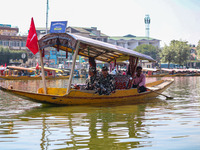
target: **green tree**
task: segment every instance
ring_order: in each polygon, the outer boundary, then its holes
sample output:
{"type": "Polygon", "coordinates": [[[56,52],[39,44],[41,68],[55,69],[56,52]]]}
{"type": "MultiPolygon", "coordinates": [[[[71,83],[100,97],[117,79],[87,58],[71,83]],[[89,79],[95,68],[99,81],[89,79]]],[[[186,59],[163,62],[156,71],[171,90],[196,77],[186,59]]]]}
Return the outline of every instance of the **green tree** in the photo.
{"type": "Polygon", "coordinates": [[[165,44],[164,49],[163,47],[161,54],[160,52],[161,62],[168,63],[168,69],[170,65],[170,64],[174,62],[175,60],[175,58],[176,52],[168,46],[166,45],[165,44]]]}
{"type": "Polygon", "coordinates": [[[188,59],[189,61],[190,53],[190,48],[188,44],[187,43],[187,42],[175,40],[173,40],[171,41],[169,46],[165,45],[161,53],[161,57],[162,57],[161,61],[163,62],[167,62],[168,64],[168,69],[170,64],[171,63],[175,63],[181,65],[187,64],[188,59]]]}
{"type": "Polygon", "coordinates": [[[149,55],[150,56],[154,59],[158,61],[160,60],[159,54],[161,50],[159,48],[152,45],[147,44],[143,44],[138,46],[133,50],[139,52],[143,54],[149,55]]]}
{"type": "Polygon", "coordinates": [[[196,49],[197,53],[199,59],[200,57],[200,41],[199,39],[198,44],[196,49]]]}
{"type": "Polygon", "coordinates": [[[174,62],[180,65],[182,65],[186,64],[189,59],[190,55],[190,48],[188,44],[187,43],[189,42],[180,41],[176,40],[172,40],[170,44],[170,49],[171,49],[176,52],[175,58],[174,62]]]}

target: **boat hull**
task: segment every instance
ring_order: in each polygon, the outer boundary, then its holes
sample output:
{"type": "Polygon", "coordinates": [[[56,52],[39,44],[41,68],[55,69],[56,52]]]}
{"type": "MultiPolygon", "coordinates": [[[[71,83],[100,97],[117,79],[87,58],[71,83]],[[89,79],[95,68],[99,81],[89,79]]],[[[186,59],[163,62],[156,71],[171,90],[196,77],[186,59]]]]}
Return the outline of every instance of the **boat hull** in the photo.
{"type": "MultiPolygon", "coordinates": [[[[140,103],[148,99],[154,98],[159,95],[159,94],[152,91],[142,92],[144,93],[139,93],[138,94],[137,89],[132,89],[116,90],[116,92],[109,95],[100,95],[90,91],[71,90],[69,94],[65,96],[65,94],[67,90],[66,88],[48,88],[47,91],[48,94],[43,94],[43,89],[39,89],[38,91],[39,93],[26,92],[12,89],[13,88],[7,88],[1,87],[1,90],[24,98],[28,98],[29,100],[41,103],[47,103],[63,105],[82,105],[100,103],[120,103],[131,102],[140,103]]],[[[173,80],[169,80],[165,81],[164,80],[160,80],[155,82],[147,84],[148,87],[154,87],[155,91],[161,93],[173,83],[173,80]]]]}
{"type": "MultiPolygon", "coordinates": [[[[16,76],[0,76],[0,78],[7,80],[42,80],[42,77],[40,76],[33,77],[25,76],[18,76],[20,77],[16,76]]],[[[64,79],[69,79],[69,76],[58,76],[56,77],[45,77],[45,79],[49,80],[64,79]]]]}

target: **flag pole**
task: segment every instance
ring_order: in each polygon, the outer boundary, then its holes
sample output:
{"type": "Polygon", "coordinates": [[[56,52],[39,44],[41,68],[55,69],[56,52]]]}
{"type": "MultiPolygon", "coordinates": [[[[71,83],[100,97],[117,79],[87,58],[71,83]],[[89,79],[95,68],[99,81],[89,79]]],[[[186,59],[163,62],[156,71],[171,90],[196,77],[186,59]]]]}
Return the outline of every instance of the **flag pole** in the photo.
{"type": "Polygon", "coordinates": [[[45,75],[44,68],[43,59],[42,54],[42,50],[39,49],[40,57],[41,64],[42,78],[43,84],[44,94],[47,94],[46,85],[45,75]]]}

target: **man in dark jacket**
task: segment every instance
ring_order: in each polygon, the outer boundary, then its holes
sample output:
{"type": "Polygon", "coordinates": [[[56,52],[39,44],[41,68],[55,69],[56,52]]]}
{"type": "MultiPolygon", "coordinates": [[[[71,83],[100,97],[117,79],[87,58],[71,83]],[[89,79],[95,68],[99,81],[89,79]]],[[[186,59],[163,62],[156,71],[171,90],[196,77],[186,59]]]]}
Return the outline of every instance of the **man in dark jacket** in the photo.
{"type": "Polygon", "coordinates": [[[102,73],[99,78],[99,80],[97,84],[97,90],[100,95],[109,95],[112,91],[113,93],[115,89],[114,86],[115,81],[113,77],[113,76],[108,73],[108,69],[107,66],[103,66],[105,67],[102,67],[102,73]]]}

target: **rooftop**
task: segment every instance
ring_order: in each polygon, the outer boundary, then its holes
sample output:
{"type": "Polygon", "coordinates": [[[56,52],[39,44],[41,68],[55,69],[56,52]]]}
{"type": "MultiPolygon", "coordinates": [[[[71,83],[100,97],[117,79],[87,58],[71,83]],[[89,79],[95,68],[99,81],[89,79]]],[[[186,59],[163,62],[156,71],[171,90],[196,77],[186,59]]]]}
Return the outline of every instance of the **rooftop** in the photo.
{"type": "Polygon", "coordinates": [[[108,38],[111,40],[156,40],[160,41],[160,40],[153,38],[149,37],[148,39],[148,37],[136,36],[129,34],[128,35],[122,36],[112,36],[108,38]]]}
{"type": "Polygon", "coordinates": [[[99,29],[98,31],[96,27],[75,27],[71,26],[67,28],[71,28],[81,33],[85,33],[90,35],[91,36],[99,36],[95,33],[97,32],[93,32],[95,31],[100,32],[100,34],[100,36],[107,36],[108,37],[106,34],[102,33],[101,33],[99,29]]]}

